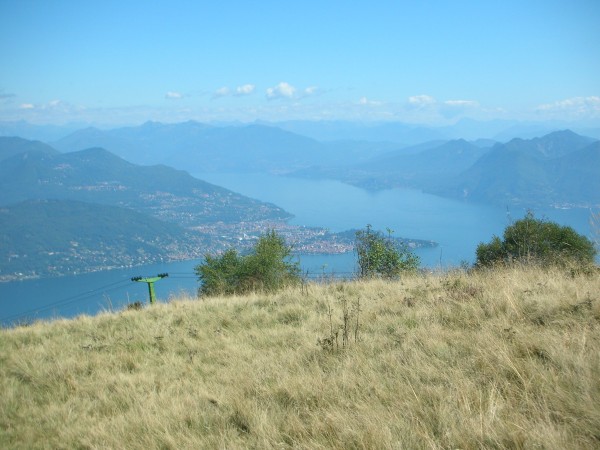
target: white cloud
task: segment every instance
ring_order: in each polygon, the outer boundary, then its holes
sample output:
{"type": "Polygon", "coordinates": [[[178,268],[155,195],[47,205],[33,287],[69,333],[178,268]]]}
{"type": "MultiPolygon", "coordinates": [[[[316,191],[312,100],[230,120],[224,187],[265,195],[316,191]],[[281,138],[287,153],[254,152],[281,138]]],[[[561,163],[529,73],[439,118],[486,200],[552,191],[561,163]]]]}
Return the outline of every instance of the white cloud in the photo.
{"type": "Polygon", "coordinates": [[[235,95],[240,96],[252,94],[255,89],[255,85],[251,84],[245,84],[241,86],[237,86],[235,95]]]}
{"type": "Polygon", "coordinates": [[[266,89],[266,95],[268,99],[289,98],[293,98],[296,91],[296,88],[286,82],[281,82],[274,87],[266,89]]]}
{"type": "Polygon", "coordinates": [[[432,97],[428,95],[418,95],[409,97],[408,100],[409,104],[416,107],[425,107],[436,103],[436,100],[432,97]]]}
{"type": "Polygon", "coordinates": [[[227,96],[230,94],[230,89],[227,87],[221,87],[214,92],[212,98],[215,99],[227,96]]]}
{"type": "Polygon", "coordinates": [[[165,94],[165,98],[168,99],[172,99],[174,100],[183,98],[183,96],[181,93],[173,91],[170,91],[165,94]]]}
{"type": "Polygon", "coordinates": [[[444,101],[444,105],[451,107],[467,108],[474,107],[478,107],[479,105],[480,104],[476,101],[470,100],[446,100],[448,101],[444,101]]]}
{"type": "Polygon", "coordinates": [[[48,111],[47,110],[66,112],[71,112],[76,111],[81,109],[81,107],[76,106],[63,101],[58,99],[56,99],[44,104],[36,106],[36,109],[48,111]]]}
{"type": "Polygon", "coordinates": [[[29,103],[24,103],[19,106],[20,109],[22,109],[26,110],[33,109],[36,107],[33,104],[29,103]]]}
{"type": "Polygon", "coordinates": [[[562,115],[580,117],[600,117],[600,96],[589,96],[587,97],[575,97],[547,104],[542,104],[535,108],[535,111],[539,113],[553,115],[562,115]]]}
{"type": "Polygon", "coordinates": [[[307,96],[313,95],[317,92],[318,88],[317,86],[310,86],[304,89],[304,94],[307,96]]]}

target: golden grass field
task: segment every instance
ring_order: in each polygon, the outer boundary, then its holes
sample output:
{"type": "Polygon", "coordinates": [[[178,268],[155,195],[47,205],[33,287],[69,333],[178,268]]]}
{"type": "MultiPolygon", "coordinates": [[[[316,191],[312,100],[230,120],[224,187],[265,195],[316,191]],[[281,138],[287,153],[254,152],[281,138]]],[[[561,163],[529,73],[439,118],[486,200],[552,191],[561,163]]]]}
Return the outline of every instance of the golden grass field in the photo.
{"type": "Polygon", "coordinates": [[[200,448],[474,449],[487,448],[557,449],[600,448],[600,276],[527,268],[512,268],[468,273],[456,272],[407,276],[398,282],[376,281],[312,284],[275,293],[225,298],[177,299],[140,310],[49,322],[0,331],[0,449],[64,448],[167,449],[200,448]]]}

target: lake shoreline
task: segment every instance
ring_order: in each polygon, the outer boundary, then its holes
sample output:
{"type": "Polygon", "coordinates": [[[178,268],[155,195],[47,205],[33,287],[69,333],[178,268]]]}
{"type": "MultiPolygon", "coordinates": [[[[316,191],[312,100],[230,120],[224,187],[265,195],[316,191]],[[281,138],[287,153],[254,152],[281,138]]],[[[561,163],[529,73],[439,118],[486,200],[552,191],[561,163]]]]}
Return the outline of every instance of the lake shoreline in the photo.
{"type": "MultiPolygon", "coordinates": [[[[297,227],[315,227],[335,233],[342,233],[352,229],[363,229],[370,223],[373,229],[385,232],[386,228],[394,229],[394,235],[410,236],[414,239],[437,242],[438,246],[414,249],[424,270],[441,270],[473,264],[478,243],[490,241],[494,235],[501,236],[506,227],[526,214],[526,209],[493,207],[446,199],[412,190],[396,189],[374,194],[337,181],[308,180],[270,175],[248,174],[204,174],[200,178],[251,197],[276,204],[294,214],[287,224],[297,227]]],[[[155,284],[157,298],[166,300],[176,295],[196,296],[198,281],[193,268],[203,261],[197,258],[67,276],[0,283],[0,324],[15,322],[12,318],[25,318],[73,317],[80,314],[93,314],[106,309],[118,309],[136,301],[148,302],[147,286],[129,281],[134,276],[150,276],[167,272],[170,276],[155,284]]],[[[338,254],[296,254],[303,273],[316,278],[324,276],[335,277],[350,276],[357,271],[356,254],[349,250],[338,254]]],[[[586,236],[590,235],[589,212],[585,210],[544,209],[534,211],[537,217],[571,226],[578,232],[586,236]]],[[[226,241],[231,246],[235,241],[226,241]]]]}

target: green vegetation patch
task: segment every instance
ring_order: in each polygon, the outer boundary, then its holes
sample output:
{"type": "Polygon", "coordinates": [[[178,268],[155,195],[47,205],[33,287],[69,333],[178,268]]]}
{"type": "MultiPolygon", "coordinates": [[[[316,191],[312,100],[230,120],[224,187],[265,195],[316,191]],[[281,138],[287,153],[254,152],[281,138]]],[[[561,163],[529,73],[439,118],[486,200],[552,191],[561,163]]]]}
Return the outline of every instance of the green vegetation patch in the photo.
{"type": "Polygon", "coordinates": [[[529,264],[569,266],[575,269],[593,265],[597,251],[592,242],[584,236],[576,232],[573,228],[548,221],[536,219],[531,211],[524,218],[505,228],[502,240],[495,235],[489,244],[480,243],[476,251],[476,265],[480,267],[488,267],[498,264],[515,262],[529,264]]]}

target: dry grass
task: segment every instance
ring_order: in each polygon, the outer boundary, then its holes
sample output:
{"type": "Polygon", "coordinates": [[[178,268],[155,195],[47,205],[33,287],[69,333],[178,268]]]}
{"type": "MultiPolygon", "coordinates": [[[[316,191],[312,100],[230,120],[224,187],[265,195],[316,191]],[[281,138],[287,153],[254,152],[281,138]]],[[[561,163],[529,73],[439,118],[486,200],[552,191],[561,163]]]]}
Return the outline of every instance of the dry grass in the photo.
{"type": "Polygon", "coordinates": [[[600,448],[600,276],[570,275],[552,271],[507,269],[493,272],[416,275],[397,283],[376,281],[318,285],[273,294],[201,300],[182,299],[140,310],[47,323],[0,331],[0,448],[120,448],[124,449],[183,448],[409,448],[552,448],[600,448]],[[342,335],[345,309],[347,343],[342,335]]]}

